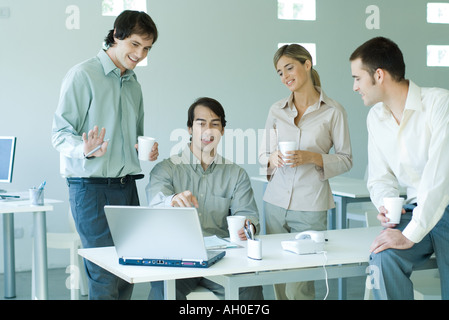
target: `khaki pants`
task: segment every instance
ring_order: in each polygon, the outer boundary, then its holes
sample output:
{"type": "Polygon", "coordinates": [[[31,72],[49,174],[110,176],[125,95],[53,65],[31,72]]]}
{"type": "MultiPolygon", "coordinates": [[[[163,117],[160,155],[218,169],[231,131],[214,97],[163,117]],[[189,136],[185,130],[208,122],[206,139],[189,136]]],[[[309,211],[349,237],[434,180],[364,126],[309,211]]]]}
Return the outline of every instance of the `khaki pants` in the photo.
{"type": "MultiPolygon", "coordinates": [[[[327,229],[327,211],[299,211],[289,210],[264,202],[264,206],[266,221],[266,228],[267,234],[286,233],[297,233],[310,230],[322,231],[327,229]]],[[[274,289],[277,300],[311,300],[315,299],[315,288],[313,280],[308,282],[300,282],[274,285],[274,289]]]]}

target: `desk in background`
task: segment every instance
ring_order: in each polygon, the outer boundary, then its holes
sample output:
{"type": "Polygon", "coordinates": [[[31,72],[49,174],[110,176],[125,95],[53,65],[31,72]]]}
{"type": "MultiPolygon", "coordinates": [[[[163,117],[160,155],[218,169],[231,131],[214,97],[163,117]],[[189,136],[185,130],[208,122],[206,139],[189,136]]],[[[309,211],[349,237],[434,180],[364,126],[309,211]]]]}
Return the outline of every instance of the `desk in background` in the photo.
{"type": "Polygon", "coordinates": [[[332,217],[331,227],[337,229],[345,229],[347,226],[347,206],[349,203],[362,202],[371,202],[369,192],[365,180],[350,178],[342,176],[339,176],[329,179],[330,186],[332,191],[336,207],[331,211],[333,212],[332,217]]]}
{"type": "Polygon", "coordinates": [[[46,212],[54,209],[52,204],[62,202],[57,200],[45,199],[43,206],[39,206],[31,205],[29,200],[0,201],[0,212],[3,216],[3,229],[5,277],[5,298],[14,298],[16,294],[15,275],[15,256],[14,233],[14,214],[21,213],[33,212],[33,217],[34,227],[33,231],[34,237],[34,246],[32,264],[34,275],[34,280],[35,295],[31,299],[36,299],[43,300],[48,298],[47,254],[46,233],[46,212]]]}
{"type": "MultiPolygon", "coordinates": [[[[349,203],[364,202],[371,202],[366,180],[350,178],[342,176],[338,176],[333,178],[329,179],[330,185],[336,205],[335,209],[332,209],[335,220],[333,223],[334,228],[339,229],[343,229],[347,227],[347,206],[349,203]]],[[[400,186],[400,196],[406,197],[406,189],[400,186]]]]}

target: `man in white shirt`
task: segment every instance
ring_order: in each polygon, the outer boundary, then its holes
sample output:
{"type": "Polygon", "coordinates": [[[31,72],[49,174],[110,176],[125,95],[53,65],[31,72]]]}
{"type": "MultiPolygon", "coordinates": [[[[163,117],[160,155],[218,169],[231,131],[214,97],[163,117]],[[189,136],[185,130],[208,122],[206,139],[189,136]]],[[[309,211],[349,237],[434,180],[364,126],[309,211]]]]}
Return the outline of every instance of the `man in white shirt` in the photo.
{"type": "Polygon", "coordinates": [[[366,106],[374,105],[367,116],[369,169],[368,186],[372,201],[379,210],[378,218],[386,229],[376,238],[371,246],[370,264],[374,269],[372,274],[379,278],[374,280],[374,298],[379,299],[413,299],[413,285],[409,278],[414,268],[425,261],[435,252],[440,273],[443,300],[449,298],[449,206],[449,91],[437,88],[421,88],[411,81],[405,79],[405,65],[401,51],[395,43],[383,37],[377,37],[368,41],[355,50],[350,59],[354,85],[353,90],[359,92],[366,106]],[[400,223],[396,225],[389,223],[383,203],[383,197],[399,196],[399,186],[405,187],[408,192],[400,223]]]}

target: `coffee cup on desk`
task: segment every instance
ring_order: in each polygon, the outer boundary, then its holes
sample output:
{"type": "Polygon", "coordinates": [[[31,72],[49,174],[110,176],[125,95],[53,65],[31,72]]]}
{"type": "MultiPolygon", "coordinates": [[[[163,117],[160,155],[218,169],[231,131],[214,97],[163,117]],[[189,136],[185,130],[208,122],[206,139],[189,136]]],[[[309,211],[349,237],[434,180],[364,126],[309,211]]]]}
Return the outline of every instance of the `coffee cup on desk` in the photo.
{"type": "Polygon", "coordinates": [[[149,156],[151,152],[153,146],[155,142],[155,138],[142,136],[138,136],[138,156],[139,160],[145,161],[149,161],[149,156]]]}
{"type": "Polygon", "coordinates": [[[227,220],[229,233],[231,243],[232,242],[239,242],[240,240],[238,233],[244,226],[246,220],[246,216],[239,216],[235,215],[237,216],[227,216],[227,220]]]}
{"type": "Polygon", "coordinates": [[[388,224],[389,223],[395,224],[399,224],[401,217],[404,198],[400,197],[386,197],[382,200],[384,200],[384,206],[387,211],[386,216],[389,220],[388,224]]]}
{"type": "MultiPolygon", "coordinates": [[[[286,161],[289,159],[285,158],[291,155],[286,152],[291,151],[295,151],[298,149],[297,142],[295,141],[280,141],[279,144],[279,151],[282,153],[283,157],[284,155],[283,160],[286,161]]],[[[291,165],[291,163],[285,163],[285,165],[291,165]]]]}

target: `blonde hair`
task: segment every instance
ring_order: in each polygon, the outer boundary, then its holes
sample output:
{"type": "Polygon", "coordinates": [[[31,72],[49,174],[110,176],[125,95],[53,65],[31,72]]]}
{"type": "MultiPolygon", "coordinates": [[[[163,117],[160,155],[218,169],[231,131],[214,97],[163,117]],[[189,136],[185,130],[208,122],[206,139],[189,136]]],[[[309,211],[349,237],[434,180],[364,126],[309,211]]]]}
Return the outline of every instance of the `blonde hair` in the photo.
{"type": "Polygon", "coordinates": [[[289,57],[298,61],[302,64],[304,64],[306,60],[310,61],[312,65],[311,70],[311,76],[314,86],[321,87],[321,83],[319,74],[313,67],[313,61],[312,57],[308,51],[302,46],[298,44],[291,44],[289,45],[285,45],[279,48],[276,52],[273,59],[274,65],[276,69],[277,64],[281,57],[285,56],[289,57]]]}

